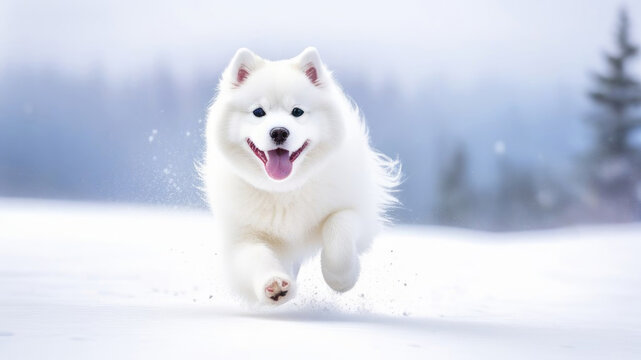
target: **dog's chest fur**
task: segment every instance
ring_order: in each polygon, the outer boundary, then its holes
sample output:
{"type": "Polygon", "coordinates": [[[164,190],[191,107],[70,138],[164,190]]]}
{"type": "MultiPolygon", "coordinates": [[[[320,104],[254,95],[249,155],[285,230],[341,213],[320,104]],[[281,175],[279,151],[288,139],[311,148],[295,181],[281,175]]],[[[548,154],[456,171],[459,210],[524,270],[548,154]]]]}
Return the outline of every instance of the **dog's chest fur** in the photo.
{"type": "Polygon", "coordinates": [[[230,187],[226,195],[235,198],[233,209],[226,208],[220,210],[226,213],[220,214],[236,225],[237,229],[245,236],[256,236],[271,243],[297,247],[297,245],[306,246],[313,245],[320,242],[320,229],[327,217],[337,210],[341,203],[332,194],[330,184],[311,181],[300,189],[284,193],[259,190],[240,180],[230,187]]]}

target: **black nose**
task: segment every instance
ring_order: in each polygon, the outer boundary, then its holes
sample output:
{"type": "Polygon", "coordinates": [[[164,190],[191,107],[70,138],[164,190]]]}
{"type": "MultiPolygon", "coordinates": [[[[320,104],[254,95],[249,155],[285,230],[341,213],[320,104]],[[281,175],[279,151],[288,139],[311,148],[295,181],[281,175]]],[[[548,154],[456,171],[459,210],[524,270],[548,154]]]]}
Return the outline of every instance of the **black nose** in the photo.
{"type": "Polygon", "coordinates": [[[279,145],[285,142],[289,135],[289,131],[286,128],[282,127],[277,127],[270,130],[270,135],[274,142],[278,145],[279,145]]]}

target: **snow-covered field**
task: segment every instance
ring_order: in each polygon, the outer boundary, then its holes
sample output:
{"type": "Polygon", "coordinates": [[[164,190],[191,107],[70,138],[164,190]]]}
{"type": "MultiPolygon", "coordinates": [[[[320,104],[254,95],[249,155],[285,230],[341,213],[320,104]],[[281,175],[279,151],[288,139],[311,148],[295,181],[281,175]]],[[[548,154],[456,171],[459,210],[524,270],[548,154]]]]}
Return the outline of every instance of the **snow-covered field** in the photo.
{"type": "Polygon", "coordinates": [[[317,257],[301,268],[298,297],[291,303],[275,310],[242,306],[229,295],[222,281],[216,240],[211,236],[211,218],[204,212],[104,205],[0,199],[0,359],[151,359],[312,358],[531,359],[641,359],[641,226],[585,227],[551,231],[499,235],[438,228],[398,227],[381,236],[363,260],[361,280],[354,289],[343,295],[335,294],[323,283],[317,257]]]}

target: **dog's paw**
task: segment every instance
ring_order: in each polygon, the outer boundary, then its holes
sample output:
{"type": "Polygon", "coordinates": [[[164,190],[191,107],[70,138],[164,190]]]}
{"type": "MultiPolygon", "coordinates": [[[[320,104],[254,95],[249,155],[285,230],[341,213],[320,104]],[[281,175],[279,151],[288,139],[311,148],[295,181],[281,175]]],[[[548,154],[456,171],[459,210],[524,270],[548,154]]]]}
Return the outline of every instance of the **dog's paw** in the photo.
{"type": "Polygon", "coordinates": [[[278,276],[274,276],[269,279],[263,286],[263,297],[262,302],[279,305],[288,301],[291,297],[292,290],[293,286],[292,281],[288,277],[278,276]]]}
{"type": "Polygon", "coordinates": [[[326,283],[334,290],[338,292],[345,292],[351,289],[356,283],[359,277],[360,271],[360,263],[358,258],[354,258],[347,264],[342,264],[342,266],[332,266],[331,262],[327,261],[322,256],[321,261],[321,268],[323,277],[326,283]]]}

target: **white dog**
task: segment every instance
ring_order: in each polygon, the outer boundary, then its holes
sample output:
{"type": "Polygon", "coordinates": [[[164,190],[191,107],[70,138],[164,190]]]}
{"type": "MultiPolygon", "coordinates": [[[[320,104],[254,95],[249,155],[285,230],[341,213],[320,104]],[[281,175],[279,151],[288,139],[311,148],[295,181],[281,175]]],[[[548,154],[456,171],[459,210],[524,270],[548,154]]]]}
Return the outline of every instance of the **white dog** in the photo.
{"type": "Polygon", "coordinates": [[[205,161],[201,169],[209,202],[225,238],[225,258],[232,286],[248,299],[264,303],[281,304],[293,297],[296,289],[296,278],[301,262],[321,248],[322,273],[327,284],[336,291],[343,292],[352,288],[358,279],[360,267],[358,255],[366,249],[385,221],[387,208],[397,200],[389,193],[398,183],[400,173],[396,162],[376,152],[370,147],[366,128],[355,105],[348,99],[321,61],[316,49],[308,48],[295,58],[274,62],[263,59],[246,49],[238,50],[222,76],[215,99],[209,110],[206,133],[207,147],[205,161]]]}

